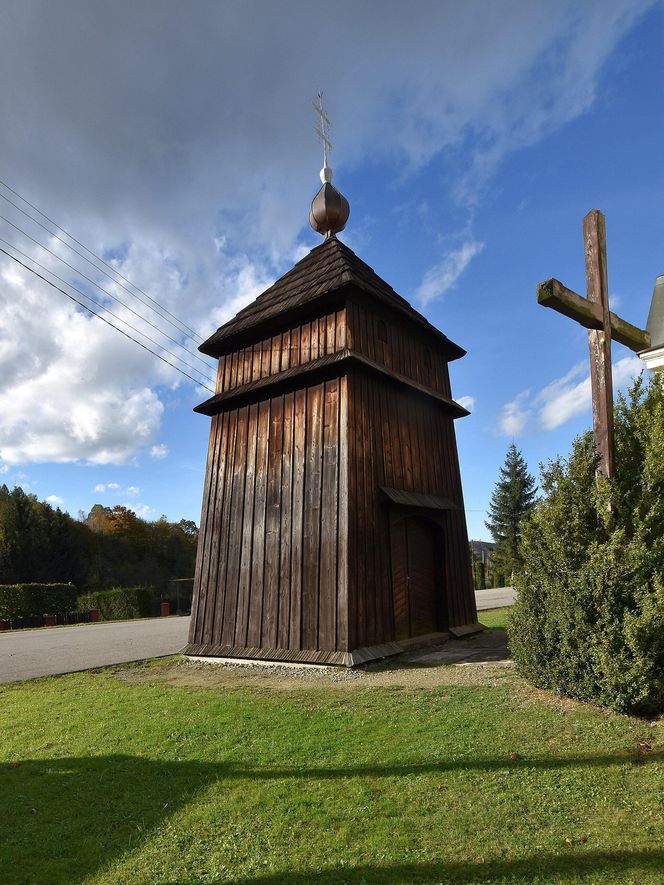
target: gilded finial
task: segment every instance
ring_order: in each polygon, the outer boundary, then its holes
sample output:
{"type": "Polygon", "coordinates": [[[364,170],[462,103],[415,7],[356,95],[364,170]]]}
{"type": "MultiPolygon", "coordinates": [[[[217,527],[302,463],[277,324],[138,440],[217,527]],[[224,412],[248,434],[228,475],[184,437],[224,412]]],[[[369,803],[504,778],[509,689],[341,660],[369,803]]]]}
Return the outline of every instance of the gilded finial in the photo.
{"type": "Polygon", "coordinates": [[[309,217],[310,224],[314,230],[328,238],[343,230],[348,219],[350,210],[349,204],[345,197],[331,184],[333,173],[328,164],[328,152],[332,150],[332,145],[329,138],[329,131],[331,124],[323,105],[323,92],[320,90],[312,104],[319,118],[319,124],[315,127],[315,131],[323,147],[323,167],[320,172],[322,186],[312,202],[309,217]]]}

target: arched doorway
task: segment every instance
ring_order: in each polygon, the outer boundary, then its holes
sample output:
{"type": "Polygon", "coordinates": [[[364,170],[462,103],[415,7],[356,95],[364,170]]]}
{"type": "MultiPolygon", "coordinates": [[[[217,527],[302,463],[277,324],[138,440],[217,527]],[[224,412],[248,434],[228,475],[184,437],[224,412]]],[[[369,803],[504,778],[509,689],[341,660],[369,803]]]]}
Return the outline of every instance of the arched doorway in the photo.
{"type": "Polygon", "coordinates": [[[441,629],[442,577],[442,530],[437,523],[424,517],[413,515],[400,519],[392,525],[392,561],[395,640],[432,633],[441,629]]]}

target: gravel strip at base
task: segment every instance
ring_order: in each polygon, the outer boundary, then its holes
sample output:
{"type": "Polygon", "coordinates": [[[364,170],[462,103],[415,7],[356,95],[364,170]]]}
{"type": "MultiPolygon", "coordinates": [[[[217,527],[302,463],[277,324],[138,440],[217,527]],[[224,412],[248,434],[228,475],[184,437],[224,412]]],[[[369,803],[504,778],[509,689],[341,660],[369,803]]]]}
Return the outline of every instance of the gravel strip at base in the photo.
{"type": "Polygon", "coordinates": [[[492,630],[480,635],[445,642],[437,647],[405,653],[397,657],[351,669],[331,666],[304,667],[280,663],[239,661],[209,662],[180,658],[172,661],[154,662],[116,669],[115,676],[129,682],[156,681],[183,687],[240,689],[245,688],[288,691],[329,687],[350,688],[387,686],[392,687],[434,687],[438,685],[496,685],[513,676],[512,662],[508,658],[504,630],[492,630]]]}

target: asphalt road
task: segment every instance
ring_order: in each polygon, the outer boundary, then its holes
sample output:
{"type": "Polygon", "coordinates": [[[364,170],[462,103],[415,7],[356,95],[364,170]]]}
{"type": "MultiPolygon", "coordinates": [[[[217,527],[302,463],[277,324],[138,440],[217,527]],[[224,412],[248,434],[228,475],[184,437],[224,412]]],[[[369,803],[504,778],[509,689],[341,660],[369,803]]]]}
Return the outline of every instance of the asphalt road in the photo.
{"type": "Polygon", "coordinates": [[[0,683],[71,672],[176,653],[186,644],[189,617],[175,617],[78,625],[0,633],[0,683]]]}
{"type": "MultiPolygon", "coordinates": [[[[171,617],[142,620],[102,623],[0,633],[0,683],[60,674],[177,653],[186,643],[189,617],[171,617]]],[[[475,592],[479,611],[510,605],[514,599],[514,588],[508,587],[475,592]]]]}
{"type": "Polygon", "coordinates": [[[477,608],[479,611],[510,606],[515,601],[515,591],[513,587],[502,587],[492,589],[477,591],[475,593],[477,608]]]}

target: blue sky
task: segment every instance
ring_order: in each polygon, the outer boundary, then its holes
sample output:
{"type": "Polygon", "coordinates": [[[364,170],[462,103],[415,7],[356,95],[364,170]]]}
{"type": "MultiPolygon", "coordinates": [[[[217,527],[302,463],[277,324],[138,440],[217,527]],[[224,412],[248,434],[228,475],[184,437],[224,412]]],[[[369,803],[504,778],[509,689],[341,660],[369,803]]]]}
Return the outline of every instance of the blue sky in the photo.
{"type": "MultiPolygon", "coordinates": [[[[469,355],[452,365],[453,394],[472,399],[471,416],[456,422],[470,537],[488,539],[484,512],[508,445],[514,437],[534,473],[542,461],[568,452],[573,438],[591,424],[586,332],[571,321],[536,305],[535,284],[553,275],[578,292],[585,293],[581,223],[587,210],[599,207],[606,215],[612,309],[634,324],[644,326],[655,277],[662,272],[664,165],[664,8],[653,2],[514,3],[385,3],[380,14],[342,2],[322,17],[305,3],[286,3],[281,16],[267,3],[195,4],[183,23],[179,4],[133,6],[71,2],[69,23],[59,22],[46,3],[9,4],[9,25],[0,36],[2,60],[16,87],[3,97],[3,119],[13,121],[0,136],[0,177],[193,328],[200,341],[320,240],[306,224],[309,203],[317,189],[320,160],[310,99],[323,87],[332,123],[334,181],[351,202],[351,218],[341,238],[469,355]],[[318,46],[342,47],[321,69],[318,46]]],[[[190,410],[208,395],[4,259],[0,269],[0,480],[21,486],[75,514],[96,504],[126,503],[147,518],[198,519],[209,422],[190,410]]],[[[2,221],[0,235],[56,271],[59,263],[2,221]]],[[[0,212],[64,257],[65,249],[1,200],[0,212]]],[[[632,353],[614,344],[616,386],[624,387],[639,367],[632,353]]],[[[89,293],[93,287],[61,265],[57,273],[89,293]]]]}

